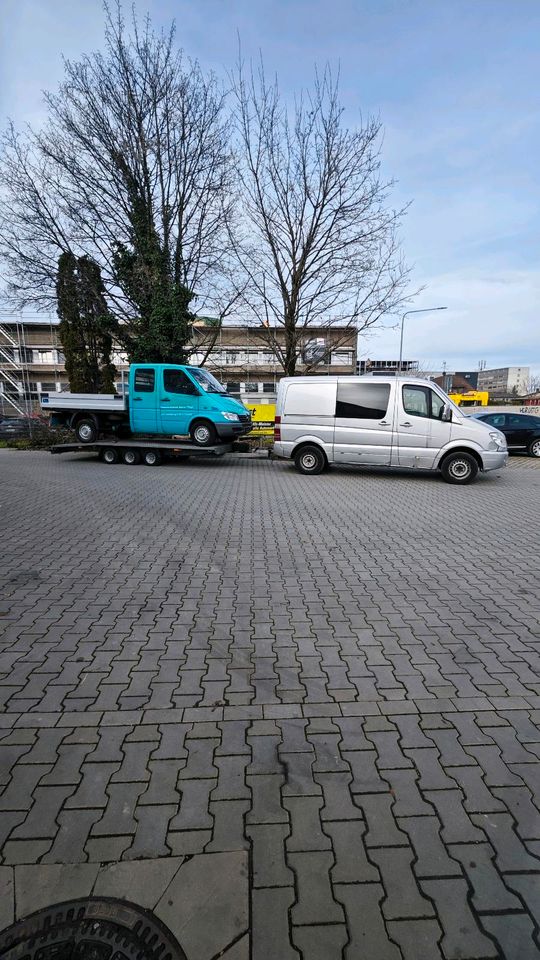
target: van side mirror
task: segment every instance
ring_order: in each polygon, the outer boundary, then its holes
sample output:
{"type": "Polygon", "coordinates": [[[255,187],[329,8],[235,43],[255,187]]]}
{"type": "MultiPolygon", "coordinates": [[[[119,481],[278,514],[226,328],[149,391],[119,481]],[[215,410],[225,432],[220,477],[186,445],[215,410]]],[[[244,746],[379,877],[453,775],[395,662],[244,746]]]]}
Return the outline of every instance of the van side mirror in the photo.
{"type": "Polygon", "coordinates": [[[452,422],[452,409],[449,404],[445,404],[442,414],[441,420],[445,422],[452,422]]]}

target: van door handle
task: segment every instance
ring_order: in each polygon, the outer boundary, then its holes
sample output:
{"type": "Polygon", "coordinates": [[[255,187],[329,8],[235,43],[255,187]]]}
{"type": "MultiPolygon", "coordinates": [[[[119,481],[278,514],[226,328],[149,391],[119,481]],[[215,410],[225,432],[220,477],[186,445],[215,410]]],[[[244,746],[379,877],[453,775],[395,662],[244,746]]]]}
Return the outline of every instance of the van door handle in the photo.
{"type": "Polygon", "coordinates": [[[406,427],[410,427],[411,425],[412,424],[408,421],[400,423],[400,426],[406,427]]]}
{"type": "Polygon", "coordinates": [[[143,399],[139,397],[135,397],[133,398],[134,402],[141,402],[142,400],[143,399]]]}
{"type": "Polygon", "coordinates": [[[383,420],[379,422],[379,425],[389,425],[389,422],[385,420],[383,420]]]}
{"type": "Polygon", "coordinates": [[[163,403],[164,402],[170,402],[170,398],[161,398],[161,402],[163,403]]]}

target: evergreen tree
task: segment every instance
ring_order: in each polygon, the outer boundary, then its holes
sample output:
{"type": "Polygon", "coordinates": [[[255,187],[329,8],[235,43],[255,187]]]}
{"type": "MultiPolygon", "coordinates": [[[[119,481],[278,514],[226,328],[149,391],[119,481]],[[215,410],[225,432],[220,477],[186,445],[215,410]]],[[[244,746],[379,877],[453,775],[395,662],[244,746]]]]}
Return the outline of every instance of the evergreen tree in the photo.
{"type": "Polygon", "coordinates": [[[115,323],[108,310],[99,266],[89,257],[77,257],[70,251],[59,256],[56,288],[57,298],[57,310],[60,320],[59,333],[65,356],[65,367],[72,392],[95,393],[113,393],[116,369],[111,360],[112,339],[115,323]]]}

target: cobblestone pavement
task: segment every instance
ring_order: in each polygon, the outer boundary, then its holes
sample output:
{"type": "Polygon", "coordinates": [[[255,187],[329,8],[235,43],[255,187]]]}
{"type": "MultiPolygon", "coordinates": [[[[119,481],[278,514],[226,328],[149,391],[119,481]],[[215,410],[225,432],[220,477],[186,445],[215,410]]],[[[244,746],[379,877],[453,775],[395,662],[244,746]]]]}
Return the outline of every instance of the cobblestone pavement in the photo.
{"type": "Polygon", "coordinates": [[[160,892],[179,869],[175,897],[206,886],[186,880],[217,856],[234,894],[249,855],[251,954],[243,920],[232,926],[226,901],[203,926],[230,927],[209,945],[187,931],[187,957],[265,960],[415,960],[540,957],[540,704],[539,549],[540,464],[521,458],[468,488],[450,487],[437,478],[337,469],[316,478],[298,476],[288,464],[243,458],[149,468],[101,465],[93,459],[0,451],[0,514],[2,527],[0,623],[0,848],[0,927],[17,915],[32,908],[38,866],[47,878],[54,864],[82,864],[88,893],[105,871],[166,869],[160,892]]]}

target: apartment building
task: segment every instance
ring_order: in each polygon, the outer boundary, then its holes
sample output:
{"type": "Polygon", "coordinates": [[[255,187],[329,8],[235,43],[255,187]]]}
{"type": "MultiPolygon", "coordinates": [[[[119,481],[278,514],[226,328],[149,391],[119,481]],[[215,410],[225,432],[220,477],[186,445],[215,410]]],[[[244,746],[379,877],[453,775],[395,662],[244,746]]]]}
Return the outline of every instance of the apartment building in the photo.
{"type": "MultiPolygon", "coordinates": [[[[59,337],[57,320],[17,320],[11,319],[0,320],[0,413],[8,414],[16,411],[22,414],[38,408],[39,393],[70,389],[66,377],[62,347],[59,337]]],[[[217,328],[211,320],[201,319],[193,326],[191,363],[204,365],[226,384],[230,392],[242,395],[260,394],[262,398],[272,398],[283,372],[274,352],[269,346],[267,333],[259,328],[246,325],[231,324],[217,328]]],[[[356,330],[341,326],[311,328],[302,336],[297,373],[330,374],[353,374],[356,370],[356,330]]],[[[129,366],[126,355],[118,345],[113,351],[113,359],[119,374],[129,366]]],[[[280,328],[271,332],[278,345],[284,346],[284,334],[280,328]]]]}
{"type": "Polygon", "coordinates": [[[481,391],[488,391],[491,397],[499,396],[503,397],[515,395],[520,396],[526,393],[528,384],[530,377],[530,368],[525,366],[521,367],[513,366],[486,370],[482,370],[478,371],[477,389],[481,391]]]}

